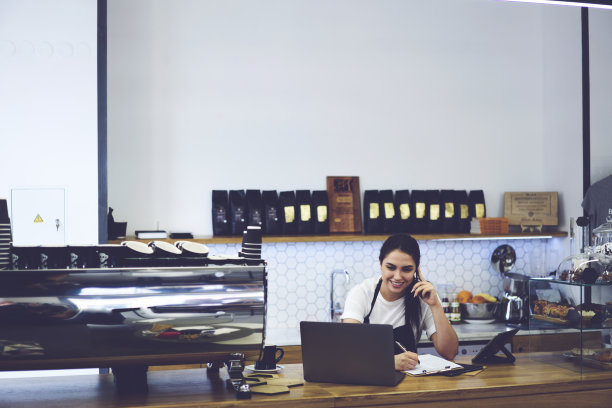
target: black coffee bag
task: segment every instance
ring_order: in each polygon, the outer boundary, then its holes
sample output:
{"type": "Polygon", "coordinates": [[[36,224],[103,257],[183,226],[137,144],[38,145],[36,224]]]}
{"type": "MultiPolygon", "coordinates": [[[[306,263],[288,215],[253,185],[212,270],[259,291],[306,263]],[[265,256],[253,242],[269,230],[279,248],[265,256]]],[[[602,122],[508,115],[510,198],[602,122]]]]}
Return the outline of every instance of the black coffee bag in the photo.
{"type": "Polygon", "coordinates": [[[230,235],[231,231],[231,227],[228,192],[225,190],[212,190],[212,213],[213,235],[230,235]]]}
{"type": "Polygon", "coordinates": [[[387,233],[391,233],[396,231],[396,222],[397,218],[395,208],[393,190],[379,190],[379,201],[381,212],[381,216],[382,232],[387,233]]]}
{"type": "Polygon", "coordinates": [[[458,227],[457,229],[459,233],[470,233],[470,224],[471,218],[469,214],[469,204],[468,195],[466,190],[455,190],[455,209],[459,211],[458,223],[458,227]]]}
{"type": "Polygon", "coordinates": [[[483,190],[471,190],[468,195],[469,203],[470,217],[482,218],[486,217],[486,208],[485,203],[484,194],[483,190]]]}
{"type": "Polygon", "coordinates": [[[411,207],[412,203],[411,203],[409,190],[397,190],[395,193],[395,203],[397,232],[403,232],[410,233],[412,229],[412,222],[414,210],[411,207]]]}
{"type": "Polygon", "coordinates": [[[454,190],[442,190],[440,194],[441,206],[442,232],[447,233],[458,233],[459,210],[455,201],[456,194],[454,190]]]}
{"type": "Polygon", "coordinates": [[[311,196],[310,190],[296,190],[296,202],[297,220],[297,224],[298,234],[303,235],[308,235],[314,233],[314,221],[312,209],[311,196]]]}
{"type": "Polygon", "coordinates": [[[282,226],[284,222],[283,212],[279,202],[278,195],[276,190],[265,190],[262,192],[263,210],[263,224],[262,232],[267,235],[280,235],[282,232],[282,226]]]}
{"type": "Polygon", "coordinates": [[[378,190],[365,190],[364,193],[363,207],[364,215],[363,219],[364,231],[367,234],[382,233],[382,227],[380,205],[379,194],[378,190]]]}
{"type": "Polygon", "coordinates": [[[260,190],[246,190],[247,216],[247,226],[263,226],[263,215],[262,198],[260,190]]]}
{"type": "Polygon", "coordinates": [[[328,203],[328,195],[326,190],[314,190],[311,197],[312,198],[311,205],[313,213],[314,223],[314,234],[329,234],[328,203]]]}
{"type": "Polygon", "coordinates": [[[242,236],[243,232],[246,228],[247,224],[246,217],[247,219],[247,212],[245,194],[245,190],[230,190],[229,193],[230,213],[231,227],[231,235],[237,235],[242,236]]]}
{"type": "Polygon", "coordinates": [[[442,233],[442,204],[440,198],[440,194],[439,190],[426,190],[426,202],[429,210],[427,226],[427,233],[442,233]]]}
{"type": "Polygon", "coordinates": [[[296,197],[294,191],[283,191],[279,193],[279,198],[280,206],[282,210],[283,214],[283,219],[282,234],[287,235],[296,235],[297,233],[296,203],[296,197]]]}
{"type": "Polygon", "coordinates": [[[412,232],[419,234],[426,233],[428,228],[429,208],[426,201],[427,198],[424,190],[412,190],[411,197],[412,207],[414,210],[414,217],[412,221],[412,232]]]}

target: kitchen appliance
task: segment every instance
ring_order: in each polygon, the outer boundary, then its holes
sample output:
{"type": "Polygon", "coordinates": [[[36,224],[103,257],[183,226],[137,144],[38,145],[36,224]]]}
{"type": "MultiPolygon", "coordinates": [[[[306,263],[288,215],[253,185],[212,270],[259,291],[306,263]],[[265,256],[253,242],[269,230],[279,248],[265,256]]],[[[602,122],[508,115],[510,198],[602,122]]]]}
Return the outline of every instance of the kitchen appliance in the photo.
{"type": "Polygon", "coordinates": [[[266,303],[267,277],[264,260],[225,259],[208,259],[204,267],[169,267],[0,270],[0,371],[81,368],[91,367],[112,368],[118,391],[146,391],[146,373],[148,365],[208,363],[213,373],[225,364],[228,368],[231,384],[241,399],[251,392],[241,376],[245,359],[256,359],[263,345],[266,303]]]}
{"type": "Polygon", "coordinates": [[[500,306],[498,309],[498,319],[504,322],[514,324],[522,324],[527,322],[529,317],[529,307],[528,298],[529,292],[528,288],[529,276],[511,272],[516,264],[516,251],[509,245],[499,245],[493,252],[491,258],[491,264],[494,270],[502,274],[503,278],[503,295],[500,306]]]}
{"type": "Polygon", "coordinates": [[[500,316],[501,320],[507,323],[516,323],[520,324],[528,322],[529,317],[529,304],[528,300],[529,290],[528,288],[529,280],[528,276],[516,273],[504,273],[503,284],[504,292],[500,309],[500,316]]]}

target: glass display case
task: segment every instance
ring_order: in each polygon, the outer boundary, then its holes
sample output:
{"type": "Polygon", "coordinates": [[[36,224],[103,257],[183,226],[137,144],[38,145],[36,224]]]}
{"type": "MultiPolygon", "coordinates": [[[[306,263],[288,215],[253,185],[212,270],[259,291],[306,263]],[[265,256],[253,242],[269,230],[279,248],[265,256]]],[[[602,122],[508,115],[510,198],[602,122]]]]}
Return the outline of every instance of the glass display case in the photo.
{"type": "Polygon", "coordinates": [[[610,339],[612,332],[612,282],[595,279],[593,283],[578,282],[574,279],[561,279],[531,278],[529,284],[529,302],[530,310],[529,327],[530,335],[534,339],[529,346],[529,351],[534,358],[541,358],[568,369],[580,372],[594,370],[612,370],[612,346],[610,339]],[[573,334],[572,341],[567,341],[567,336],[573,334]],[[560,341],[561,334],[566,337],[564,341],[560,341]]]}

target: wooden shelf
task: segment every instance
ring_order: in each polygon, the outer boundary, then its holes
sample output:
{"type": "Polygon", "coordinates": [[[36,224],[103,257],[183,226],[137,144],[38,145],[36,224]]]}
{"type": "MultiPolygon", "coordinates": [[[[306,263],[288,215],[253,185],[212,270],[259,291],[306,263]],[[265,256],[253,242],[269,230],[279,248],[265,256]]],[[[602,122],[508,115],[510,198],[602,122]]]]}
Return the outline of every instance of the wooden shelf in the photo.
{"type": "MultiPolygon", "coordinates": [[[[561,231],[555,231],[553,232],[531,233],[486,234],[415,234],[411,235],[418,241],[435,240],[482,240],[505,239],[535,239],[540,238],[563,237],[567,237],[567,232],[561,231]]],[[[298,242],[339,242],[362,241],[384,241],[390,234],[332,234],[328,235],[312,235],[290,236],[263,236],[263,243],[298,242]]],[[[197,237],[187,240],[207,244],[218,244],[241,243],[243,237],[235,236],[218,236],[214,237],[197,237]]],[[[133,237],[128,237],[127,240],[134,240],[144,242],[149,242],[153,239],[145,239],[137,240],[133,237]]],[[[179,239],[161,239],[161,241],[173,242],[179,239]]],[[[108,243],[120,243],[122,240],[112,240],[108,243]]]]}

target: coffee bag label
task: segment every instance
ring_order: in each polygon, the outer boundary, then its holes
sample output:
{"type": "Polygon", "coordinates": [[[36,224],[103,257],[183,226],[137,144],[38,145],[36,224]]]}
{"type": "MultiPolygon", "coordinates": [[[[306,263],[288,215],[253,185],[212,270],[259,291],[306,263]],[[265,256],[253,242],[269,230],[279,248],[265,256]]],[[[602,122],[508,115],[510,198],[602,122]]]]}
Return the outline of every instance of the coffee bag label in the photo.
{"type": "Polygon", "coordinates": [[[394,203],[386,202],[384,203],[385,217],[386,219],[390,219],[394,217],[395,215],[394,203]]]}
{"type": "Polygon", "coordinates": [[[285,217],[285,221],[286,223],[290,223],[294,222],[295,218],[295,207],[293,206],[285,206],[284,209],[285,217]]]}
{"type": "Polygon", "coordinates": [[[453,218],[455,213],[454,208],[454,203],[450,202],[446,202],[445,205],[445,218],[453,218]]]}
{"type": "Polygon", "coordinates": [[[430,206],[430,220],[438,220],[440,216],[440,205],[438,204],[433,204],[431,205],[430,206]]]}
{"type": "Polygon", "coordinates": [[[400,212],[400,218],[403,220],[409,219],[410,217],[410,208],[409,204],[405,203],[404,204],[400,204],[399,208],[400,212]]]}
{"type": "Polygon", "coordinates": [[[423,202],[417,202],[415,205],[416,214],[416,218],[421,219],[425,217],[426,207],[425,203],[423,202]]]}
{"type": "Polygon", "coordinates": [[[310,205],[300,205],[300,215],[301,221],[309,221],[311,218],[311,209],[310,205]]]}
{"type": "Polygon", "coordinates": [[[476,218],[483,218],[485,215],[485,207],[483,203],[476,203],[475,206],[476,218]]]}
{"type": "Polygon", "coordinates": [[[460,207],[460,217],[463,221],[463,219],[467,219],[469,216],[469,206],[466,204],[461,204],[460,207]]]}
{"type": "Polygon", "coordinates": [[[327,219],[327,206],[325,205],[321,205],[317,206],[317,218],[318,222],[325,222],[327,219]]]}
{"type": "Polygon", "coordinates": [[[379,204],[377,203],[370,203],[369,210],[369,218],[372,219],[377,219],[379,216],[379,204]]]}

